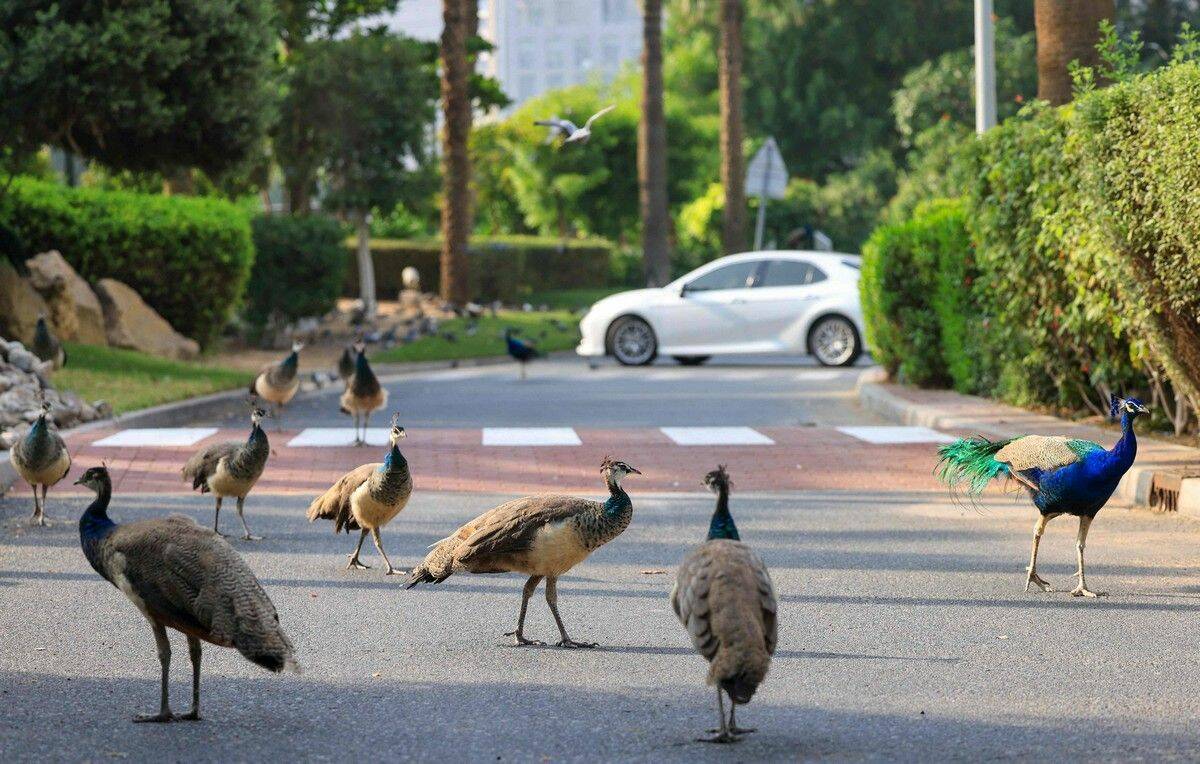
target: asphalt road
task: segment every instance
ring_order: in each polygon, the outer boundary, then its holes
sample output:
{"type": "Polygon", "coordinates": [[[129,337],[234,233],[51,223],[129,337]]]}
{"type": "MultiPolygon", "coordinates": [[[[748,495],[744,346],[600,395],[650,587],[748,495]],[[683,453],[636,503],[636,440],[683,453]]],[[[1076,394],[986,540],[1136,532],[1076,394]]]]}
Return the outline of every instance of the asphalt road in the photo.
{"type": "MultiPolygon", "coordinates": [[[[941,493],[862,491],[733,494],[733,510],[742,533],[770,565],[780,599],[780,644],[769,677],[738,722],[760,729],[730,749],[693,741],[715,722],[714,693],[703,682],[706,664],[694,653],[666,601],[675,565],[704,534],[713,498],[698,494],[642,494],[629,478],[636,513],[630,528],[561,581],[560,608],[573,637],[602,643],[592,651],[510,647],[500,633],[514,627],[521,580],[515,576],[463,576],[409,591],[379,570],[343,571],[352,540],[303,519],[306,497],[254,495],[247,510],[261,543],[235,542],[274,599],[306,671],[301,676],[271,676],[227,649],[205,651],[202,723],[132,725],[128,717],[156,706],[158,666],[150,628],[124,597],[92,572],[80,551],[74,522],[85,501],[51,496],[51,529],[26,528],[27,495],[0,499],[0,754],[6,760],[357,760],[532,761],[969,760],[1006,759],[1069,760],[1193,759],[1198,748],[1195,627],[1200,588],[1194,521],[1112,507],[1101,513],[1088,540],[1089,584],[1112,595],[1096,601],[1020,591],[1034,513],[1020,501],[995,496],[978,509],[957,506],[941,493]]],[[[820,403],[788,401],[781,391],[796,383],[797,369],[711,368],[690,393],[677,378],[656,381],[654,369],[594,393],[609,404],[622,400],[648,414],[656,397],[671,411],[688,409],[674,398],[711,391],[711,411],[733,411],[757,391],[776,416],[858,417],[846,378],[826,379],[820,403]]],[[[383,537],[394,563],[407,567],[457,524],[510,496],[419,492],[383,537]]],[[[212,518],[208,497],[118,496],[111,514],[126,521],[179,511],[206,523],[212,518]]],[[[1072,585],[1074,522],[1058,519],[1044,538],[1039,571],[1060,589],[1072,585]]],[[[175,635],[172,692],[176,709],[187,709],[190,680],[184,641],[175,635]]],[[[536,638],[553,639],[554,625],[539,595],[531,604],[528,632],[536,638]]],[[[455,379],[443,379],[445,397],[463,397],[455,379]]],[[[585,368],[561,383],[582,389],[585,368]]],[[[536,423],[559,424],[551,407],[536,423]]],[[[547,398],[570,395],[547,384],[547,398]]]]}

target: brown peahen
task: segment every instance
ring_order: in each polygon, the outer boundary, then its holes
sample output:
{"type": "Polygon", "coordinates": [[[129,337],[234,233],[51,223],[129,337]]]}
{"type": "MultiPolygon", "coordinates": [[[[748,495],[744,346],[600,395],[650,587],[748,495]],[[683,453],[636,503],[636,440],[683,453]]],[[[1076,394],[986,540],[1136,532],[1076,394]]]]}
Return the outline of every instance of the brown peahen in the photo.
{"type": "Polygon", "coordinates": [[[266,434],[261,425],[261,421],[267,414],[262,408],[252,403],[250,418],[252,428],[247,441],[230,441],[209,445],[192,456],[185,464],[181,471],[182,479],[191,481],[193,489],[202,493],[212,492],[215,497],[214,531],[219,533],[219,514],[224,497],[235,497],[237,501],[237,512],[244,529],[243,540],[261,540],[261,536],[252,536],[244,518],[244,506],[245,498],[261,476],[270,454],[270,445],[266,434]]]}
{"type": "Polygon", "coordinates": [[[539,645],[545,643],[525,638],[523,628],[529,600],[542,578],[546,580],[545,597],[560,633],[559,647],[596,647],[595,643],[576,642],[568,636],[557,606],[557,580],[601,546],[620,535],[629,525],[633,511],[631,499],[619,484],[627,474],[642,474],[623,461],[605,459],[600,468],[611,496],[603,502],[562,495],[544,495],[521,498],[495,507],[462,526],[450,536],[436,543],[420,565],[413,570],[406,588],[425,582],[439,583],[456,572],[485,573],[517,572],[529,576],[524,586],[516,630],[504,635],[514,637],[517,645],[539,645]]]}
{"type": "Polygon", "coordinates": [[[24,437],[17,441],[12,448],[11,460],[19,475],[31,485],[35,505],[31,521],[40,526],[45,526],[45,505],[48,488],[55,485],[67,475],[71,466],[71,457],[61,436],[51,429],[49,420],[50,404],[43,400],[40,414],[24,437]],[[41,491],[40,501],[38,495],[39,487],[41,491]]]}
{"type": "Polygon", "coordinates": [[[672,609],[688,632],[694,647],[710,664],[706,682],[716,686],[719,721],[715,736],[702,740],[720,743],[735,742],[740,734],[755,731],[736,727],[735,705],[748,703],[765,677],[777,645],[777,604],[770,575],[764,563],[752,549],[741,541],[729,507],[730,479],[723,465],[705,476],[705,483],[718,497],[706,541],[686,556],[679,568],[671,596],[672,609]],[[729,697],[731,706],[726,722],[722,692],[729,697]]]}
{"type": "Polygon", "coordinates": [[[293,341],[290,354],[279,362],[263,367],[250,386],[249,392],[275,406],[276,410],[278,428],[282,430],[282,416],[284,407],[292,400],[299,388],[298,363],[299,353],[304,347],[303,342],[293,341]]]}
{"type": "Polygon", "coordinates": [[[362,530],[355,550],[350,556],[347,568],[368,569],[368,565],[362,563],[359,557],[366,534],[371,534],[377,550],[387,566],[386,575],[405,572],[394,569],[382,546],[380,530],[404,509],[412,493],[413,485],[407,461],[398,448],[398,442],[406,436],[404,428],[397,424],[398,414],[393,416],[390,434],[390,447],[383,462],[363,465],[346,474],[324,493],[311,503],[307,515],[310,522],[320,519],[333,520],[334,532],[362,530]]]}
{"type": "Polygon", "coordinates": [[[355,368],[340,399],[340,410],[344,413],[353,416],[355,424],[355,434],[354,445],[359,446],[365,445],[370,413],[386,406],[388,399],[388,390],[382,387],[370,366],[365,354],[365,345],[360,340],[354,347],[356,353],[355,368]]]}
{"type": "Polygon", "coordinates": [[[79,520],[80,540],[84,554],[95,571],[121,591],[148,620],[154,632],[161,668],[160,710],[155,714],[133,717],[136,722],[163,722],[200,719],[199,698],[201,642],[237,649],[247,659],[273,672],[299,671],[292,644],[281,628],[275,607],[248,566],[223,538],[186,517],[175,516],[118,524],[107,516],[113,488],[106,467],[91,467],[76,483],[92,489],[98,495],[79,520]],[[177,716],[170,709],[168,688],[171,651],[166,631],[169,626],[187,636],[192,668],[193,687],[191,712],[177,716]]]}

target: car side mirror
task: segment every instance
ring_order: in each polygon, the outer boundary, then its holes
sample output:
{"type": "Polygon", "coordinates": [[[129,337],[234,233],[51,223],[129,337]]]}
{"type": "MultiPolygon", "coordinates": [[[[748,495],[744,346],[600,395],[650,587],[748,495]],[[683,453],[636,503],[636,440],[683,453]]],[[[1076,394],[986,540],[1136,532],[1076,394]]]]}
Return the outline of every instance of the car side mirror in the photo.
{"type": "Polygon", "coordinates": [[[685,298],[689,291],[687,283],[683,283],[679,288],[679,295],[681,298],[685,298]]]}

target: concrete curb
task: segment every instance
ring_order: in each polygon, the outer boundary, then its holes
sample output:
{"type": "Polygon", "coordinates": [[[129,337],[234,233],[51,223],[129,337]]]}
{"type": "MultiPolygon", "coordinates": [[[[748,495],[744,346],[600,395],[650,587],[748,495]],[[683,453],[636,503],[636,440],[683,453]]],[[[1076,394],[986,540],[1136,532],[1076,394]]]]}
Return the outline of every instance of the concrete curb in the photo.
{"type": "MultiPolygon", "coordinates": [[[[1005,412],[1018,410],[999,404],[991,404],[996,414],[988,415],[964,416],[946,415],[935,407],[912,402],[890,392],[885,385],[886,376],[880,368],[869,369],[861,374],[856,385],[860,403],[868,410],[897,423],[934,429],[966,429],[991,438],[1007,438],[1026,433],[1025,427],[1014,427],[1005,421],[1005,412]]],[[[1128,502],[1149,507],[1151,488],[1157,475],[1178,475],[1175,471],[1159,466],[1139,466],[1135,464],[1121,480],[1115,495],[1128,502]]],[[[1180,515],[1200,518],[1200,478],[1183,478],[1176,509],[1180,515]]],[[[1022,425],[1060,423],[1065,425],[1071,423],[1050,416],[1024,412],[1019,416],[1022,425]]],[[[968,400],[972,396],[961,396],[968,400]]]]}
{"type": "MultiPolygon", "coordinates": [[[[181,425],[221,409],[230,402],[242,399],[247,395],[245,387],[159,405],[126,413],[108,419],[98,420],[60,431],[65,436],[118,425],[129,427],[147,426],[168,427],[181,425]]],[[[410,375],[434,371],[491,366],[514,362],[506,355],[489,357],[399,364],[379,364],[375,366],[381,383],[401,381],[410,375]]],[[[4,495],[19,478],[8,451],[2,451],[0,455],[0,496],[4,495]]],[[[548,358],[575,356],[573,350],[550,352],[548,358]]],[[[322,392],[332,386],[308,393],[322,392]]]]}

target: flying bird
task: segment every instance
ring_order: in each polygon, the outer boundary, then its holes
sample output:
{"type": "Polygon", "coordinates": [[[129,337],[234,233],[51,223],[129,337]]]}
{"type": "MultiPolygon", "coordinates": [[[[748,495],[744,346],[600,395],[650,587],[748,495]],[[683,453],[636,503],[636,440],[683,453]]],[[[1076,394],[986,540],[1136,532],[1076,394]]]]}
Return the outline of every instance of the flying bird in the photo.
{"type": "Polygon", "coordinates": [[[554,117],[549,119],[535,121],[535,125],[547,127],[551,130],[549,135],[551,139],[557,134],[563,137],[562,145],[573,143],[587,143],[592,133],[590,128],[597,119],[615,108],[614,103],[593,114],[585,123],[583,127],[579,127],[569,120],[554,117]]]}

